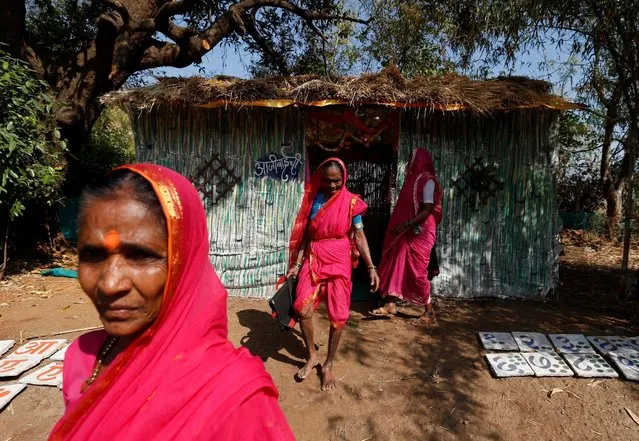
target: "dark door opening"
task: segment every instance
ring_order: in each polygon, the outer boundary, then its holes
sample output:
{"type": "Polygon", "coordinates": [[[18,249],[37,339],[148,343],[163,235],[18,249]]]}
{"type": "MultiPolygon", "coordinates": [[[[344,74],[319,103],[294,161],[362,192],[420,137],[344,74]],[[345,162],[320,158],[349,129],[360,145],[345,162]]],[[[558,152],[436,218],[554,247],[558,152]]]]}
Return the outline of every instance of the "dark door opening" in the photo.
{"type": "MultiPolygon", "coordinates": [[[[310,170],[314,171],[326,158],[337,157],[346,164],[348,176],[347,188],[352,192],[360,195],[368,205],[368,210],[363,218],[364,228],[374,264],[378,265],[381,258],[384,237],[391,213],[391,189],[395,183],[397,164],[397,149],[399,116],[396,110],[379,107],[355,109],[346,107],[307,111],[305,127],[307,152],[310,170]]],[[[361,259],[360,264],[353,274],[354,289],[353,300],[370,299],[368,269],[361,259]]]]}

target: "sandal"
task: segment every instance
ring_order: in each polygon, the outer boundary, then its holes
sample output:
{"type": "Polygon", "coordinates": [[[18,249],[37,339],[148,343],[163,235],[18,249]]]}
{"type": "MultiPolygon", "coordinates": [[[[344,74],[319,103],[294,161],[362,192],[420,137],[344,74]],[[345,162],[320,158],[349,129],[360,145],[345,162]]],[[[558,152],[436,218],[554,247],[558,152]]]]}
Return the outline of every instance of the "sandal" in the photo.
{"type": "Polygon", "coordinates": [[[424,328],[433,328],[438,326],[438,322],[435,313],[424,313],[423,315],[416,319],[410,322],[412,326],[424,328]]]}

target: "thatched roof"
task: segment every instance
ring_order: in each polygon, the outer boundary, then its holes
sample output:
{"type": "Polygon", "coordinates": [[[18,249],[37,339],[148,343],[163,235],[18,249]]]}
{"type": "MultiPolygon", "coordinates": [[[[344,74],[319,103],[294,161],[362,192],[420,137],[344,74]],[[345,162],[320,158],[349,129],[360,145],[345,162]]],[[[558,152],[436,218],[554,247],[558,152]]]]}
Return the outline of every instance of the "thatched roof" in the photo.
{"type": "Polygon", "coordinates": [[[422,107],[446,110],[468,110],[480,112],[517,108],[543,108],[566,109],[580,107],[550,93],[550,83],[522,77],[504,77],[488,80],[474,80],[458,74],[450,74],[434,77],[404,78],[397,69],[389,68],[375,74],[365,74],[358,77],[327,78],[311,75],[288,77],[274,77],[245,80],[227,76],[219,76],[209,79],[196,77],[182,78],[166,77],[151,86],[109,93],[102,98],[104,103],[123,106],[129,105],[138,110],[149,110],[158,106],[190,106],[215,107],[227,105],[281,107],[292,105],[322,106],[339,104],[352,105],[372,104],[389,105],[397,107],[422,107]]]}

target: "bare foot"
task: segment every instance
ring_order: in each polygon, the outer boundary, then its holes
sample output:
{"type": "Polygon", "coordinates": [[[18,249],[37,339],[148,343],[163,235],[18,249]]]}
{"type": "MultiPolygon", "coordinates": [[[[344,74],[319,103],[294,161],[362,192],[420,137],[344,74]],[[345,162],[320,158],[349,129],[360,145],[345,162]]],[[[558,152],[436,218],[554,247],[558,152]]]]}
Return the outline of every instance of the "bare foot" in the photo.
{"type": "Polygon", "coordinates": [[[336,381],[332,372],[332,364],[328,365],[326,364],[322,367],[321,374],[322,372],[321,385],[321,389],[324,391],[330,391],[336,387],[336,381]]]}
{"type": "Polygon", "coordinates": [[[319,364],[317,360],[317,356],[313,355],[301,369],[295,374],[295,378],[301,381],[307,378],[312,372],[315,367],[319,364]]]}
{"type": "Polygon", "coordinates": [[[438,326],[438,322],[436,317],[434,313],[425,313],[415,320],[410,323],[412,325],[417,327],[426,328],[432,328],[438,326]]]}
{"type": "Polygon", "coordinates": [[[387,305],[386,306],[380,307],[371,311],[370,314],[376,316],[388,316],[397,314],[397,309],[395,305],[391,307],[387,305]]]}

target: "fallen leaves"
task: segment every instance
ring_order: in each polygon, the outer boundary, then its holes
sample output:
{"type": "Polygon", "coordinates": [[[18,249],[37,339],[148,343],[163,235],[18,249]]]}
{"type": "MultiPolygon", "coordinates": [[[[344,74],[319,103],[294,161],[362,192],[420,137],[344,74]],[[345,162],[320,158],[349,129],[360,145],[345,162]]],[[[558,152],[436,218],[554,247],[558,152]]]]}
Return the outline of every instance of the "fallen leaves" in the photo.
{"type": "Polygon", "coordinates": [[[554,395],[558,393],[564,392],[564,390],[560,388],[554,388],[550,390],[549,390],[547,394],[548,398],[552,398],[553,396],[554,395]]]}
{"type": "Polygon", "coordinates": [[[584,399],[578,395],[566,388],[554,388],[550,390],[547,390],[547,394],[548,398],[552,398],[555,394],[564,392],[572,397],[581,401],[584,399]]]}

